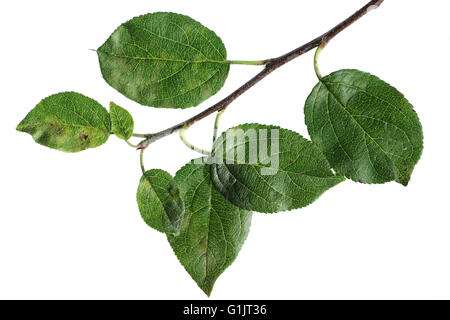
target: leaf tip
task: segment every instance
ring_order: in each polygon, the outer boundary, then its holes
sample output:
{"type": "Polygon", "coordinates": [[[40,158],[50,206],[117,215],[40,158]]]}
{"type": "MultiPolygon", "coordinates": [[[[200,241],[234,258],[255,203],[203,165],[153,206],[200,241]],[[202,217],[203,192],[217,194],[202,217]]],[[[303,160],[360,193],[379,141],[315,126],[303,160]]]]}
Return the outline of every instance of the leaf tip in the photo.
{"type": "Polygon", "coordinates": [[[24,118],[16,127],[16,131],[22,132],[26,132],[26,118],[24,118]]]}
{"type": "Polygon", "coordinates": [[[395,181],[405,187],[407,187],[410,181],[413,168],[411,168],[410,171],[406,170],[401,170],[400,173],[395,181]]]}
{"type": "Polygon", "coordinates": [[[208,298],[210,298],[212,293],[213,287],[214,286],[200,286],[201,290],[206,294],[208,298]]]}

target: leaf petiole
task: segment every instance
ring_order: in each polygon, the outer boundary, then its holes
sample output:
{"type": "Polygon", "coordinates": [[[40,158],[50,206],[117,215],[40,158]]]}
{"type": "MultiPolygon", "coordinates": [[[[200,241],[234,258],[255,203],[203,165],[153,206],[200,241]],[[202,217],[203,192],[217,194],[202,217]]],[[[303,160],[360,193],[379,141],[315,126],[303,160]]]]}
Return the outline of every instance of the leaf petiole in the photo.
{"type": "Polygon", "coordinates": [[[323,49],[327,44],[326,42],[322,42],[317,48],[315,52],[314,59],[314,67],[316,75],[320,81],[323,78],[320,71],[318,64],[318,59],[320,54],[323,49]]]}
{"type": "Polygon", "coordinates": [[[211,154],[210,152],[197,147],[192,144],[185,138],[184,133],[188,128],[188,126],[184,126],[180,131],[179,136],[180,134],[180,138],[185,145],[192,150],[193,150],[202,154],[210,156],[211,154]]]}
{"type": "Polygon", "coordinates": [[[146,149],[141,149],[140,154],[140,163],[141,169],[143,174],[145,174],[146,171],[144,165],[144,161],[143,157],[144,151],[146,149]]]}
{"type": "Polygon", "coordinates": [[[218,110],[216,117],[214,125],[213,138],[213,144],[216,141],[217,137],[218,129],[219,125],[219,121],[221,116],[224,112],[227,109],[223,109],[219,111],[218,110]]]}
{"type": "Polygon", "coordinates": [[[129,145],[129,146],[133,148],[137,148],[137,145],[135,145],[131,143],[127,140],[124,141],[129,145]]]}
{"type": "Polygon", "coordinates": [[[148,136],[148,134],[143,134],[133,133],[132,136],[135,137],[147,138],[148,136]]]}
{"type": "Polygon", "coordinates": [[[228,63],[231,64],[249,65],[265,65],[271,61],[269,60],[257,60],[253,61],[239,60],[227,60],[228,63]]]}

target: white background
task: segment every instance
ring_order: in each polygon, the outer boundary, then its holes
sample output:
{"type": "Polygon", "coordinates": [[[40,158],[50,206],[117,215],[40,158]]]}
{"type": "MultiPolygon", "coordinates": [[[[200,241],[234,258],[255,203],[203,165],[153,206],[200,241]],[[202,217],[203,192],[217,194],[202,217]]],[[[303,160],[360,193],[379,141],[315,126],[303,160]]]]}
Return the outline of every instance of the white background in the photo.
{"type": "MultiPolygon", "coordinates": [[[[3,1],[0,6],[1,49],[0,54],[1,155],[0,160],[0,298],[73,298],[202,299],[206,297],[178,262],[164,236],[148,227],[141,219],[135,199],[140,173],[138,153],[114,136],[102,147],[75,154],[67,154],[35,144],[29,135],[15,131],[16,124],[44,97],[61,91],[74,90],[96,99],[106,107],[111,100],[127,108],[135,118],[136,132],[153,132],[185,119],[209,106],[235,89],[262,68],[255,66],[232,66],[229,77],[222,91],[198,107],[185,110],[165,110],[143,107],[127,99],[108,86],[101,77],[96,54],[88,49],[99,47],[119,24],[137,15],[158,11],[171,11],[189,15],[217,33],[226,45],[229,59],[263,59],[280,55],[324,32],[365,4],[365,0],[257,1],[155,1],[3,1]]],[[[386,0],[384,4],[334,39],[320,56],[323,75],[342,68],[355,68],[373,73],[397,87],[413,104],[422,121],[425,138],[424,152],[407,189],[395,183],[383,185],[365,185],[345,182],[327,192],[317,201],[305,209],[271,215],[255,214],[248,239],[236,261],[217,281],[211,299],[343,299],[450,298],[450,239],[448,122],[450,118],[449,92],[450,6],[449,1],[386,0]]],[[[312,51],[276,71],[236,101],[222,117],[221,129],[247,122],[281,125],[307,136],[302,109],[305,100],[315,82],[312,51]]],[[[162,168],[172,173],[198,155],[187,149],[174,135],[151,146],[146,155],[146,168],[162,168]]],[[[211,116],[190,129],[187,136],[198,145],[209,148],[213,120],[211,116]]]]}

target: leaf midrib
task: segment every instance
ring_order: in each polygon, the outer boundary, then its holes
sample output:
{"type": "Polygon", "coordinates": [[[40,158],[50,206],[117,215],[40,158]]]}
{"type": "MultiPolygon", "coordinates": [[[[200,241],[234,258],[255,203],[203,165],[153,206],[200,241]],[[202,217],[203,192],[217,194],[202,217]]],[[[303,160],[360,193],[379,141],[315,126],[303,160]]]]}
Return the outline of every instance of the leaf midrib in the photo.
{"type": "Polygon", "coordinates": [[[345,106],[338,98],[330,89],[323,80],[324,79],[319,79],[320,83],[322,83],[329,93],[342,108],[348,115],[351,120],[356,124],[358,125],[358,126],[365,135],[369,137],[380,150],[391,160],[395,167],[394,161],[393,163],[392,159],[389,157],[390,153],[386,152],[377,142],[364,128],[353,116],[347,109],[345,106]]]}
{"type": "MultiPolygon", "coordinates": [[[[315,175],[307,174],[307,170],[306,172],[299,172],[284,170],[283,168],[279,168],[278,170],[285,173],[290,174],[300,175],[309,177],[325,179],[333,178],[337,178],[337,176],[336,175],[324,176],[319,176],[315,175]]],[[[226,161],[232,161],[236,162],[231,165],[245,165],[252,166],[260,168],[271,168],[259,164],[257,163],[252,163],[240,162],[233,158],[228,158],[224,157],[223,159],[226,161]]],[[[228,163],[224,163],[225,167],[228,163]]],[[[282,153],[281,151],[280,154],[282,153]]]]}
{"type": "Polygon", "coordinates": [[[232,63],[228,60],[214,60],[210,59],[198,60],[189,60],[172,58],[152,57],[141,57],[135,56],[135,57],[123,55],[120,55],[100,50],[97,51],[100,52],[100,53],[114,57],[118,58],[134,60],[144,60],[151,61],[153,60],[158,61],[173,62],[186,63],[191,64],[196,63],[200,64],[201,63],[207,63],[226,64],[230,64],[232,63]]]}
{"type": "Polygon", "coordinates": [[[127,136],[126,128],[128,127],[127,124],[130,124],[128,120],[123,118],[122,118],[121,114],[117,111],[113,111],[115,112],[111,112],[110,115],[112,117],[114,116],[116,119],[119,125],[119,130],[122,132],[118,132],[126,139],[130,139],[127,136]]]}
{"type": "MultiPolygon", "coordinates": [[[[189,223],[192,221],[192,217],[197,213],[202,210],[207,209],[208,211],[207,232],[205,244],[205,250],[206,255],[205,260],[204,278],[206,279],[211,274],[208,270],[209,246],[208,246],[211,235],[210,234],[211,230],[210,226],[211,220],[211,216],[214,212],[218,217],[220,221],[222,229],[223,237],[226,243],[228,242],[226,238],[223,230],[223,226],[222,221],[212,205],[213,187],[211,180],[208,181],[208,177],[204,177],[196,186],[192,194],[192,199],[194,199],[197,192],[200,187],[203,183],[207,183],[209,188],[208,197],[208,204],[201,208],[194,211],[192,207],[192,202],[190,207],[191,213],[189,223]]],[[[193,174],[198,170],[204,170],[200,166],[198,169],[194,169],[185,179],[193,174]]],[[[226,244],[225,247],[225,258],[221,268],[226,264],[226,253],[228,249],[226,244]]],[[[204,283],[200,280],[200,286],[203,287],[204,283]]],[[[187,231],[189,228],[188,224],[187,231]]]]}
{"type": "MultiPolygon", "coordinates": [[[[93,129],[105,132],[106,133],[110,134],[109,130],[108,130],[101,128],[91,126],[75,124],[71,124],[59,122],[58,123],[57,121],[58,125],[70,127],[76,127],[93,129]]],[[[50,125],[50,124],[55,122],[56,121],[51,121],[45,122],[47,121],[43,121],[41,122],[36,122],[27,124],[19,125],[18,128],[19,130],[22,129],[26,128],[39,126],[43,124],[50,125]]]]}
{"type": "MultiPolygon", "coordinates": [[[[171,220],[170,220],[165,207],[161,199],[155,189],[155,188],[150,181],[149,177],[146,174],[145,177],[149,185],[149,186],[155,195],[162,208],[165,215],[165,216],[172,226],[173,226],[173,224],[171,220]]],[[[158,179],[160,178],[170,182],[170,181],[156,174],[154,175],[150,175],[151,178],[155,178],[158,179]]],[[[147,197],[147,201],[149,200],[150,192],[149,195],[147,197]]],[[[164,191],[166,191],[162,188],[159,188],[164,191]]],[[[164,223],[164,221],[160,221],[162,222],[163,225],[164,223]]]]}
{"type": "MultiPolygon", "coordinates": [[[[353,86],[344,82],[334,81],[327,81],[328,83],[333,84],[345,86],[352,89],[359,91],[387,105],[395,110],[400,112],[402,114],[403,118],[411,122],[410,120],[401,109],[399,109],[391,103],[379,97],[368,92],[357,86],[353,86]]],[[[392,123],[390,123],[382,119],[380,119],[361,114],[359,115],[353,115],[348,112],[355,122],[359,124],[354,117],[365,117],[370,118],[377,121],[383,122],[387,124],[392,126],[403,133],[411,146],[414,150],[414,145],[412,144],[411,139],[407,132],[401,128],[392,123]]],[[[391,155],[396,157],[402,159],[401,157],[395,154],[384,151],[381,147],[377,144],[387,155],[391,155]]],[[[328,87],[324,85],[327,89],[339,103],[343,105],[334,95],[328,87]]],[[[367,133],[364,131],[363,129],[364,133],[367,133]]]]}

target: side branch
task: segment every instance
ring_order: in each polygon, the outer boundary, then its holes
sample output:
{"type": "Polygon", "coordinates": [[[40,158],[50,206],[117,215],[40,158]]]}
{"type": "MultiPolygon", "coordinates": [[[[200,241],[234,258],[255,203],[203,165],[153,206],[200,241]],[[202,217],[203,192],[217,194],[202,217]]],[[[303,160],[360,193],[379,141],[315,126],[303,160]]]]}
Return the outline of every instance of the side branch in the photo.
{"type": "Polygon", "coordinates": [[[138,144],[138,149],[145,149],[152,143],[164,137],[172,134],[177,131],[187,127],[217,111],[222,111],[230,105],[237,98],[275,70],[287,63],[313,49],[323,44],[327,43],[337,35],[362,17],[370,11],[380,6],[384,0],[372,0],[363,7],[348,18],[324,34],[297,48],[279,57],[262,61],[265,66],[263,70],[224,99],[194,116],[176,125],[156,133],[145,135],[145,139],[138,144]]]}

